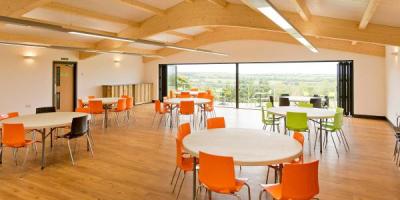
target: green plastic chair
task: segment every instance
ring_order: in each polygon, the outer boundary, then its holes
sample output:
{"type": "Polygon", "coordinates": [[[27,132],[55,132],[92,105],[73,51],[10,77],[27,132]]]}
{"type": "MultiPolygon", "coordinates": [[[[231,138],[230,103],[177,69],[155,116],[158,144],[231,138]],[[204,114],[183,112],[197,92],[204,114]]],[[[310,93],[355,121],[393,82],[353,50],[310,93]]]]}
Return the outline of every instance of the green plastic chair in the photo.
{"type": "Polygon", "coordinates": [[[274,115],[270,113],[268,113],[267,109],[273,107],[271,102],[266,102],[266,103],[265,107],[262,107],[262,118],[263,128],[265,131],[267,127],[270,126],[271,126],[271,130],[275,124],[276,128],[277,127],[278,132],[280,132],[279,127],[279,119],[276,119],[275,117],[275,122],[273,121],[274,119],[274,115]]]}
{"type": "MultiPolygon", "coordinates": [[[[328,141],[328,134],[330,134],[337,154],[339,158],[339,155],[335,140],[334,141],[333,133],[336,133],[337,139],[338,137],[339,144],[343,141],[345,148],[346,151],[349,151],[350,149],[347,139],[344,133],[342,128],[343,124],[343,108],[336,108],[336,113],[334,117],[333,122],[324,122],[322,125],[322,129],[326,132],[324,142],[325,148],[326,148],[328,141]]],[[[316,146],[316,141],[315,144],[316,146]]]]}
{"type": "Polygon", "coordinates": [[[296,131],[301,132],[308,131],[308,123],[307,115],[306,113],[296,112],[287,112],[286,119],[286,128],[290,131],[296,131]]]}
{"type": "Polygon", "coordinates": [[[298,107],[309,108],[313,108],[313,104],[306,102],[299,102],[298,105],[298,107]]]}

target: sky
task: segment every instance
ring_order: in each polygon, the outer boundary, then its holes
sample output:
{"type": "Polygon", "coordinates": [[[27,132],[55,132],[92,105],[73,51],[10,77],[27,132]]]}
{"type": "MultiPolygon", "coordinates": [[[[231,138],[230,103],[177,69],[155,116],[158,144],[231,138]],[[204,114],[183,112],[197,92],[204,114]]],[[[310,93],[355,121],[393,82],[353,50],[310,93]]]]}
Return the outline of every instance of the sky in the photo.
{"type": "MultiPolygon", "coordinates": [[[[337,74],[337,62],[306,62],[300,63],[253,63],[239,64],[239,72],[243,74],[260,74],[264,73],[271,74],[288,74],[292,73],[299,74],[337,74]]],[[[178,65],[178,72],[204,72],[235,73],[235,64],[194,64],[189,65],[178,65]]]]}

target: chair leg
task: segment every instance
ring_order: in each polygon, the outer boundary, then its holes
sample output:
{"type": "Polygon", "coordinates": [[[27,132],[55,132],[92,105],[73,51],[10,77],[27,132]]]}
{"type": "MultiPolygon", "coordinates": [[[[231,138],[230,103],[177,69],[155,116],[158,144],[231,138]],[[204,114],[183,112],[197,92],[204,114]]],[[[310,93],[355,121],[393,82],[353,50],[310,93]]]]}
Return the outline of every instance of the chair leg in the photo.
{"type": "Polygon", "coordinates": [[[251,200],[251,193],[250,186],[246,183],[243,184],[247,187],[248,191],[248,199],[251,200]]]}
{"type": "Polygon", "coordinates": [[[314,144],[314,152],[316,150],[316,146],[318,138],[320,135],[318,131],[317,130],[315,139],[314,144]]]}
{"type": "Polygon", "coordinates": [[[177,178],[175,183],[174,186],[172,193],[174,193],[177,183],[179,179],[181,173],[181,169],[179,169],[177,178]]]}
{"type": "Polygon", "coordinates": [[[22,166],[24,166],[27,160],[29,153],[29,148],[30,147],[26,146],[25,151],[25,156],[24,160],[22,164],[22,166]]]}
{"type": "Polygon", "coordinates": [[[18,165],[17,154],[18,149],[17,148],[13,148],[13,158],[16,165],[17,166],[18,165]]]}
{"type": "Polygon", "coordinates": [[[152,128],[154,125],[155,119],[157,115],[157,112],[155,112],[152,120],[152,128]]]}
{"type": "Polygon", "coordinates": [[[350,150],[350,146],[349,145],[346,137],[343,130],[341,128],[339,131],[342,135],[344,139],[344,142],[348,149],[349,150],[350,150]]]}
{"type": "Polygon", "coordinates": [[[88,143],[89,149],[91,153],[92,157],[94,157],[94,155],[91,142],[90,138],[88,134],[86,134],[87,141],[88,143]]]}
{"type": "Polygon", "coordinates": [[[269,165],[268,167],[267,165],[267,171],[266,184],[268,184],[269,175],[270,169],[269,165]]]}
{"type": "Polygon", "coordinates": [[[264,190],[263,188],[259,195],[259,200],[262,200],[263,192],[264,194],[264,190]]]}
{"type": "Polygon", "coordinates": [[[333,133],[329,134],[331,135],[331,138],[333,143],[338,157],[339,157],[339,153],[337,147],[336,146],[336,142],[335,142],[333,137],[333,133]]]}
{"type": "Polygon", "coordinates": [[[170,184],[171,186],[173,182],[178,168],[178,166],[176,166],[171,180],[170,184]]]}
{"type": "Polygon", "coordinates": [[[72,165],[76,165],[75,164],[72,152],[70,144],[70,140],[68,138],[67,142],[69,150],[70,156],[72,163],[72,165]]]}
{"type": "Polygon", "coordinates": [[[186,175],[185,177],[186,173],[184,172],[182,181],[181,182],[180,187],[178,191],[178,193],[176,199],[177,200],[179,199],[179,196],[184,182],[186,175]]]}
{"type": "Polygon", "coordinates": [[[308,141],[309,151],[309,155],[311,155],[311,147],[312,149],[311,144],[311,137],[310,130],[308,130],[308,141]]]}

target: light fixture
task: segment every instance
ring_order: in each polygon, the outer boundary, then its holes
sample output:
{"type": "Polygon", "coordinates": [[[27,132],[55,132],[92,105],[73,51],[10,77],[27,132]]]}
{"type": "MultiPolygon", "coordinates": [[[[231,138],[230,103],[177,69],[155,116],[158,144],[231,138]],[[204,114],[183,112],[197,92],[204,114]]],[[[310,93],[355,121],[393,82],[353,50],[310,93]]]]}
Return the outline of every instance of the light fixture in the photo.
{"type": "Polygon", "coordinates": [[[132,43],[136,41],[134,40],[123,38],[116,37],[103,35],[88,33],[72,31],[67,32],[74,35],[76,35],[90,37],[98,38],[103,39],[107,39],[119,41],[123,42],[127,42],[132,43]]]}
{"type": "Polygon", "coordinates": [[[311,51],[315,53],[319,52],[318,51],[297,29],[279,13],[277,9],[267,0],[247,0],[251,7],[253,7],[259,11],[264,15],[267,17],[277,25],[288,33],[306,47],[311,51]]]}

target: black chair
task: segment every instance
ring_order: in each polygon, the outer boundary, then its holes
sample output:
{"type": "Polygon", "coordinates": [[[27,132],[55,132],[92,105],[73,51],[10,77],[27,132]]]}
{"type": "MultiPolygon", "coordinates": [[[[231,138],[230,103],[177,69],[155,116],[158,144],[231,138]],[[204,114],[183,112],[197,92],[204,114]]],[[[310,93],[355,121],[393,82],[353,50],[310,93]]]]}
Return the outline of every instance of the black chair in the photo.
{"type": "Polygon", "coordinates": [[[279,106],[290,106],[290,102],[288,97],[280,97],[279,100],[279,106]]]}
{"type": "Polygon", "coordinates": [[[322,108],[322,102],[321,98],[311,98],[310,101],[311,104],[313,104],[313,107],[316,108],[322,108]]]}
{"type": "Polygon", "coordinates": [[[269,100],[272,104],[273,107],[274,105],[274,97],[273,96],[269,96],[269,100]]]}
{"type": "Polygon", "coordinates": [[[36,108],[36,114],[45,113],[47,113],[56,112],[56,108],[54,107],[38,107],[40,108],[36,108]]]}
{"type": "Polygon", "coordinates": [[[289,94],[281,94],[281,96],[289,96],[289,94]]]}
{"type": "Polygon", "coordinates": [[[91,137],[89,136],[90,132],[89,134],[88,116],[81,116],[83,117],[79,117],[73,118],[71,126],[71,131],[68,133],[61,136],[58,136],[58,138],[62,138],[67,139],[67,142],[71,159],[73,165],[75,165],[70,143],[70,140],[80,138],[78,137],[86,136],[87,142],[87,149],[90,150],[92,156],[93,156],[93,152],[92,145],[91,137]]]}
{"type": "Polygon", "coordinates": [[[328,96],[324,96],[324,100],[323,107],[325,108],[329,108],[329,97],[328,96]]]}
{"type": "Polygon", "coordinates": [[[314,94],[313,97],[319,97],[319,95],[318,94],[314,94]]]}

